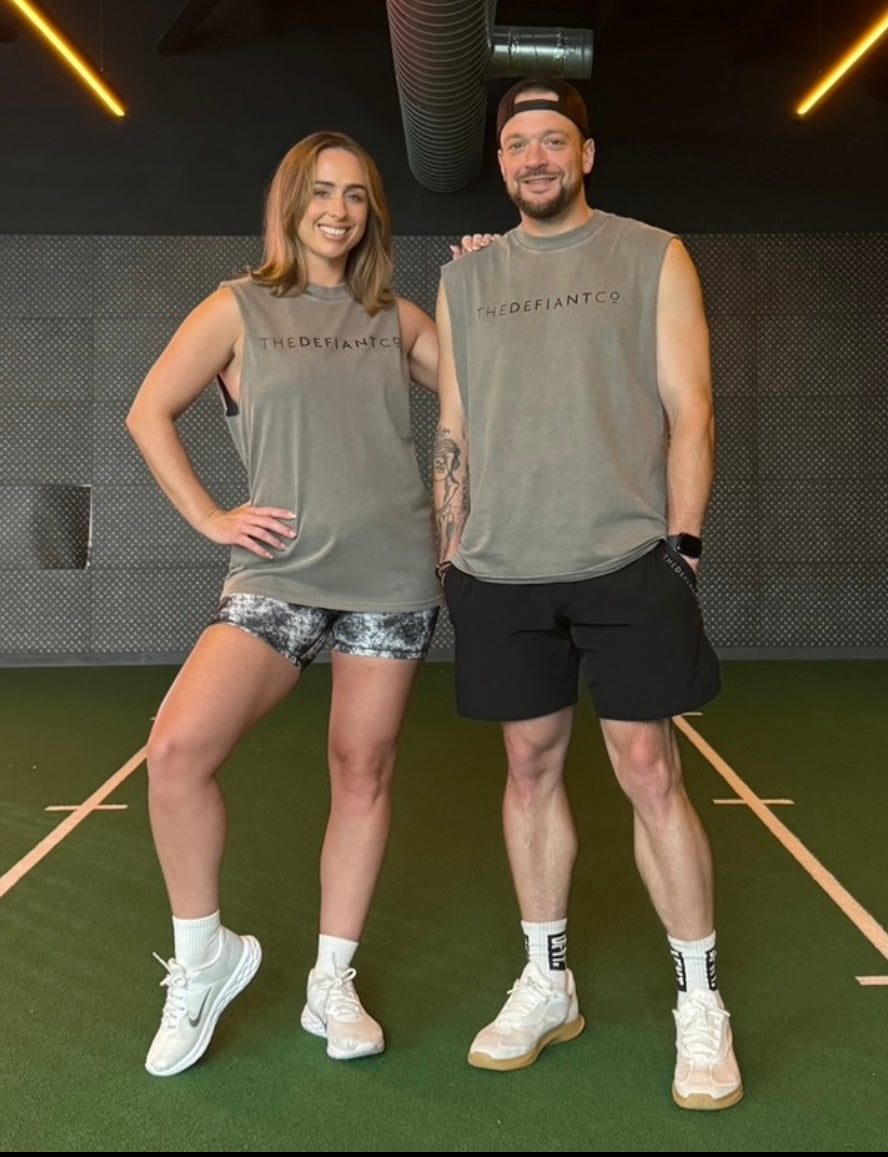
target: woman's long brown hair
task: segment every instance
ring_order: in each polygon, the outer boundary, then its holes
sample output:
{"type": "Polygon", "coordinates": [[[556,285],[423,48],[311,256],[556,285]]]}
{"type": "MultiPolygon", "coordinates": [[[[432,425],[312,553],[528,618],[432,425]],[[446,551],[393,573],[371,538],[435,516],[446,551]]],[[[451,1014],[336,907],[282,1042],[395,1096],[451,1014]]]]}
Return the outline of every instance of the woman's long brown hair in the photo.
{"type": "Polygon", "coordinates": [[[261,265],[249,272],[253,280],[272,289],[276,296],[303,293],[308,283],[307,266],[298,228],[312,196],[318,157],[325,149],[336,148],[348,150],[360,161],[365,173],[369,211],[364,235],[347,256],[346,282],[353,295],[371,315],[394,304],[391,223],[390,213],[380,173],[371,156],[352,138],[340,132],[320,131],[309,135],[290,148],[278,165],[269,187],[265,208],[264,251],[261,265]]]}

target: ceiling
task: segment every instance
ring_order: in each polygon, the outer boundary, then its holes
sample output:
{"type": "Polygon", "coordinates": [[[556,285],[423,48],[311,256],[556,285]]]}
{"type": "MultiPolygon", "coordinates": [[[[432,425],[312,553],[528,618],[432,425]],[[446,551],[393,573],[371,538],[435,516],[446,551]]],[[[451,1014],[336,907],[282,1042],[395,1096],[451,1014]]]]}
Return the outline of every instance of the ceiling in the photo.
{"type": "MultiPolygon", "coordinates": [[[[111,231],[246,231],[256,225],[257,190],[287,145],[314,127],[337,127],[353,133],[379,159],[392,195],[394,217],[412,231],[428,231],[432,213],[445,231],[475,211],[481,228],[512,212],[502,197],[490,126],[497,96],[512,78],[489,78],[483,165],[476,179],[446,197],[427,189],[408,166],[406,131],[386,0],[343,0],[325,5],[296,0],[36,0],[103,71],[128,108],[124,124],[115,126],[24,23],[8,0],[0,0],[0,151],[14,180],[0,183],[0,213],[13,231],[34,230],[39,212],[49,228],[73,232],[100,218],[111,231]]],[[[888,0],[586,0],[544,4],[520,0],[488,0],[497,28],[587,30],[592,38],[592,70],[575,81],[589,101],[598,151],[596,186],[616,211],[688,221],[697,228],[786,228],[793,221],[793,202],[804,191],[812,216],[831,209],[854,216],[865,228],[888,226],[888,35],[800,126],[793,107],[859,34],[888,8],[888,0]]],[[[440,10],[474,9],[484,0],[436,0],[440,10]]]]}
{"type": "MultiPolygon", "coordinates": [[[[884,0],[619,0],[576,0],[566,3],[539,4],[526,0],[492,0],[495,25],[505,26],[582,28],[593,30],[596,56],[621,57],[650,48],[680,54],[707,40],[737,63],[757,58],[783,61],[793,72],[811,77],[830,66],[837,55],[888,8],[884,0]]],[[[210,48],[214,42],[254,39],[260,27],[270,36],[286,35],[306,27],[331,29],[327,9],[307,13],[304,0],[182,0],[173,5],[172,18],[167,4],[167,22],[157,20],[155,43],[161,53],[193,53],[210,48]]],[[[881,99],[888,99],[888,37],[860,67],[860,83],[881,99]]],[[[333,6],[337,26],[369,17],[375,21],[385,16],[383,0],[344,1],[333,6]]],[[[450,9],[460,11],[460,0],[449,0],[450,9]]]]}
{"type": "MultiPolygon", "coordinates": [[[[595,0],[542,4],[526,0],[486,0],[497,26],[588,29],[593,32],[595,61],[625,60],[653,49],[691,65],[694,53],[709,48],[735,64],[755,60],[780,61],[792,76],[809,81],[824,71],[854,39],[888,9],[885,0],[595,0]]],[[[209,52],[256,45],[264,37],[270,40],[302,35],[335,37],[356,28],[386,28],[386,0],[340,0],[334,6],[310,5],[303,0],[128,0],[119,6],[153,52],[193,59],[209,52]]],[[[116,72],[110,33],[120,16],[114,0],[35,0],[38,6],[76,40],[94,62],[99,48],[109,73],[116,72]]],[[[888,100],[888,35],[859,66],[855,82],[880,100],[888,100]]],[[[32,34],[11,0],[0,0],[0,44],[14,44],[19,36],[32,34]]],[[[485,0],[440,0],[436,7],[455,12],[484,4],[485,0]]],[[[382,75],[392,62],[381,53],[376,61],[382,75]]],[[[2,63],[15,65],[11,50],[2,63]]]]}

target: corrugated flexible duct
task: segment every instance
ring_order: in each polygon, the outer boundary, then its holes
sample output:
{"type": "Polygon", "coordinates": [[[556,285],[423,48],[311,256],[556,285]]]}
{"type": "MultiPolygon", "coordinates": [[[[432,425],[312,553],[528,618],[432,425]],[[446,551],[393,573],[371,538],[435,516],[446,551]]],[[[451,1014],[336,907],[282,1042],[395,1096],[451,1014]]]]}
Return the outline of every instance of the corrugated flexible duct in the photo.
{"type": "Polygon", "coordinates": [[[488,96],[486,82],[495,76],[522,75],[538,72],[567,77],[588,77],[592,68],[591,31],[581,29],[494,28],[496,0],[387,0],[389,27],[409,166],[417,181],[434,192],[453,192],[468,185],[481,171],[488,96]]]}

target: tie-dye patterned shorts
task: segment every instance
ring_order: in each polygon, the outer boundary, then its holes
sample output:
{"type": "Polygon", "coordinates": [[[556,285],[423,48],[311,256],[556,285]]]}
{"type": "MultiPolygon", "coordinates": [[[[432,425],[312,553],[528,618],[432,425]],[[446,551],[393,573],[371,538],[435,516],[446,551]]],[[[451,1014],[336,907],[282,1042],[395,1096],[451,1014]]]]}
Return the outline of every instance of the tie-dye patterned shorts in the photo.
{"type": "Polygon", "coordinates": [[[431,642],[439,611],[439,607],[407,612],[370,612],[342,611],[292,604],[263,596],[240,593],[222,597],[212,622],[233,624],[266,642],[298,668],[305,669],[325,647],[346,654],[389,659],[416,660],[425,658],[431,642]]]}

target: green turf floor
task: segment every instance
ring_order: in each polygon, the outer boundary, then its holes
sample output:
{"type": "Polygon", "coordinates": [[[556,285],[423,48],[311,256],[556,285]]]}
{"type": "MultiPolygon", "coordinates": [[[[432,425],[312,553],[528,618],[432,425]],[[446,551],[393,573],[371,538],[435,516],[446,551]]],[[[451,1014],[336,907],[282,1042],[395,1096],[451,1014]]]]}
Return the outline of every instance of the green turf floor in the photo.
{"type": "Polygon", "coordinates": [[[163,1004],[162,971],[151,952],[171,953],[169,916],[146,820],[144,763],[137,766],[103,801],[115,809],[93,811],[8,887],[10,878],[73,814],[46,808],[75,806],[92,796],[141,748],[173,667],[0,669],[0,876],[8,885],[0,900],[0,1147],[3,1151],[96,1152],[885,1152],[888,1139],[888,986],[860,981],[888,977],[888,959],[823,885],[831,879],[880,930],[888,924],[887,662],[735,662],[724,663],[724,692],[700,715],[686,721],[755,798],[766,805],[809,859],[802,864],[737,796],[724,778],[682,734],[687,783],[710,835],[716,859],[719,970],[747,1090],[743,1102],[722,1113],[687,1113],[671,1103],[673,973],[664,938],[634,869],[629,808],[614,784],[589,702],[581,700],[566,774],[581,839],[569,924],[569,954],[588,1028],[576,1041],[547,1050],[532,1068],[507,1075],[474,1070],[464,1060],[472,1036],[496,1013],[523,964],[519,922],[499,829],[504,764],[498,728],[459,720],[453,712],[450,665],[427,663],[416,687],[399,757],[392,842],[356,965],[362,999],[387,1030],[386,1053],[356,1062],[334,1062],[297,1023],[316,942],[317,862],[327,806],[325,733],[330,667],[318,663],[291,697],[245,739],[221,773],[230,811],[230,841],[224,868],[223,920],[261,940],[265,959],[256,980],[226,1012],[203,1061],[176,1078],[152,1079],[142,1065],[163,1004]]]}

